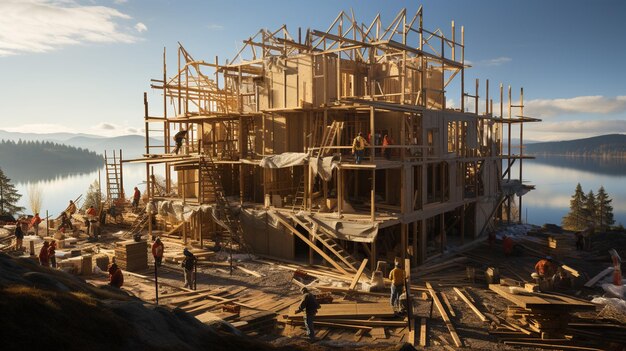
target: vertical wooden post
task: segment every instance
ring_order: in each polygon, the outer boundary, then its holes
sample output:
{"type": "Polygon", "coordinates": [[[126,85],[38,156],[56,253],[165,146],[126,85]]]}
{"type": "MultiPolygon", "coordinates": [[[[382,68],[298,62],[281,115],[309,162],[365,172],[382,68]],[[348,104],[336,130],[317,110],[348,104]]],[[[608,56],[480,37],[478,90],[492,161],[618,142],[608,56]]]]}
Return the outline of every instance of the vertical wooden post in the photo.
{"type": "Polygon", "coordinates": [[[412,223],[412,260],[413,266],[417,266],[418,262],[418,258],[419,256],[417,251],[418,249],[418,225],[419,223],[420,222],[416,221],[412,223]]]}
{"type": "MultiPolygon", "coordinates": [[[[519,179],[521,183],[523,179],[523,172],[523,152],[524,148],[523,143],[523,135],[524,103],[524,92],[522,87],[520,91],[520,115],[522,120],[520,124],[520,148],[519,171],[519,179]]],[[[518,214],[518,223],[522,223],[523,208],[522,207],[522,194],[517,198],[519,199],[518,214]]]]}
{"type": "MultiPolygon", "coordinates": [[[[403,223],[400,223],[400,227],[401,231],[400,230],[401,240],[401,257],[403,262],[411,262],[407,258],[408,235],[408,231],[407,224],[403,223]]],[[[405,265],[405,269],[410,269],[410,263],[409,265],[405,265]]]]}

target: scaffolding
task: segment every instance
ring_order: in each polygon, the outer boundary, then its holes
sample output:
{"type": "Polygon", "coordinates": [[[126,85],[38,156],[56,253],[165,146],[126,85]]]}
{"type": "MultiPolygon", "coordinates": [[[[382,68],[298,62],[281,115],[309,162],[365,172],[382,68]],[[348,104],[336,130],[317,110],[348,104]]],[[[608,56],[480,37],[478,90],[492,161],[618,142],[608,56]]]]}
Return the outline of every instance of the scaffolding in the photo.
{"type": "Polygon", "coordinates": [[[292,36],[284,25],[274,31],[263,29],[244,41],[244,47],[230,60],[195,60],[179,42],[175,74],[168,76],[164,49],[162,78],[152,80],[151,87],[162,92],[162,116],[150,116],[147,97],[144,93],[146,152],[143,158],[124,162],[146,162],[147,193],[151,201],[179,201],[195,210],[182,227],[181,240],[203,242],[227,232],[240,238],[257,254],[293,260],[308,258],[309,263],[324,260],[344,271],[353,271],[361,258],[367,258],[373,268],[379,260],[410,259],[414,266],[439,256],[447,247],[465,245],[491,230],[494,219],[512,221],[512,202],[516,195],[520,220],[523,194],[533,187],[523,182],[523,160],[533,158],[523,153],[523,124],[540,120],[524,115],[523,90],[514,104],[510,85],[507,103],[504,99],[504,86],[500,84],[499,114],[494,113],[494,102],[489,93],[489,80],[485,82],[484,96],[479,96],[479,80],[475,81],[473,93],[466,91],[464,27],[460,28],[460,41],[453,21],[448,37],[441,28],[431,32],[423,27],[423,11],[421,7],[411,17],[404,8],[385,26],[378,14],[368,25],[358,21],[353,12],[341,12],[325,31],[309,29],[292,36]],[[151,182],[156,164],[164,164],[165,192],[155,193],[151,182]],[[367,141],[362,162],[357,164],[353,154],[353,139],[360,132],[367,141]],[[173,153],[172,136],[179,130],[189,131],[180,152],[173,153]],[[519,126],[519,146],[512,146],[513,126],[519,126]],[[520,179],[514,180],[511,169],[517,161],[520,179]],[[461,102],[457,108],[446,104],[450,96],[461,102]],[[149,144],[155,136],[163,141],[161,145],[149,144]],[[170,186],[175,174],[177,185],[173,190],[170,186]],[[219,223],[227,215],[229,224],[219,223]]]}

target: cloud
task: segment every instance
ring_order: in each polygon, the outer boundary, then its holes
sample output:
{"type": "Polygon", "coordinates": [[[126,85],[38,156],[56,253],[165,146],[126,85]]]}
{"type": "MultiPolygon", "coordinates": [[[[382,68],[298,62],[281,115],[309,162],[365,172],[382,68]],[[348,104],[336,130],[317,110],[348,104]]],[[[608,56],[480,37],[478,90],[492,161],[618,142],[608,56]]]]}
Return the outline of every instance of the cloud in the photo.
{"type": "Polygon", "coordinates": [[[473,67],[482,66],[500,66],[504,64],[512,61],[512,58],[503,56],[495,58],[491,59],[487,59],[478,61],[467,60],[467,58],[464,62],[465,64],[473,67]]]}
{"type": "Polygon", "coordinates": [[[210,24],[206,27],[210,30],[215,30],[217,31],[225,29],[223,25],[215,24],[210,24]]]}
{"type": "Polygon", "coordinates": [[[126,132],[132,134],[138,134],[139,132],[140,131],[136,128],[128,127],[130,128],[126,128],[126,132]]]}
{"type": "Polygon", "coordinates": [[[117,4],[123,4],[129,1],[127,0],[114,0],[114,3],[117,4]]]}
{"type": "Polygon", "coordinates": [[[2,0],[0,4],[0,56],[17,55],[27,53],[40,53],[55,50],[65,46],[87,43],[132,43],[140,39],[128,33],[133,29],[119,23],[132,18],[113,8],[104,6],[82,5],[72,0],[2,0]]]}
{"type": "Polygon", "coordinates": [[[138,22],[134,27],[139,33],[141,33],[148,30],[147,26],[143,23],[142,22],[138,22]]]}
{"type": "Polygon", "coordinates": [[[626,112],[626,96],[607,97],[596,95],[598,96],[582,96],[570,98],[552,99],[538,99],[525,102],[525,114],[535,117],[549,117],[567,114],[612,114],[626,112]]]}
{"type": "Polygon", "coordinates": [[[626,133],[626,120],[577,120],[575,121],[551,122],[533,123],[528,126],[529,130],[538,133],[566,133],[589,134],[623,133],[626,133]]]}
{"type": "Polygon", "coordinates": [[[43,134],[54,133],[60,133],[64,132],[69,133],[76,133],[76,130],[71,129],[63,125],[54,124],[38,123],[33,123],[31,124],[27,124],[15,127],[7,127],[2,129],[9,132],[32,133],[39,133],[43,134]]]}
{"type": "Polygon", "coordinates": [[[480,63],[483,65],[488,66],[499,66],[501,65],[509,62],[513,60],[509,57],[497,57],[499,58],[490,59],[481,61],[480,63]]]}
{"type": "Polygon", "coordinates": [[[96,126],[96,129],[110,130],[114,130],[117,128],[113,125],[108,123],[101,123],[96,126]]]}

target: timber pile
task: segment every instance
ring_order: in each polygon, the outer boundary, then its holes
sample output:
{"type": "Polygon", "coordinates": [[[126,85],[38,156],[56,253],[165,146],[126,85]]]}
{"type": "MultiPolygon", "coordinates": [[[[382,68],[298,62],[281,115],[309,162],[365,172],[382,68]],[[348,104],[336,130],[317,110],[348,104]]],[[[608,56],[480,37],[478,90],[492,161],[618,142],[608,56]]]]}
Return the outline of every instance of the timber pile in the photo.
{"type": "Polygon", "coordinates": [[[202,322],[209,322],[217,318],[229,322],[232,326],[249,335],[259,335],[273,333],[276,327],[276,317],[278,313],[287,309],[299,300],[299,297],[293,298],[282,298],[259,291],[237,286],[227,286],[218,288],[175,293],[160,296],[160,300],[172,308],[177,307],[194,316],[202,322]]]}
{"type": "Polygon", "coordinates": [[[148,260],[147,241],[136,242],[130,239],[129,241],[117,242],[115,249],[115,261],[121,269],[128,271],[140,271],[148,268],[148,260]]]}

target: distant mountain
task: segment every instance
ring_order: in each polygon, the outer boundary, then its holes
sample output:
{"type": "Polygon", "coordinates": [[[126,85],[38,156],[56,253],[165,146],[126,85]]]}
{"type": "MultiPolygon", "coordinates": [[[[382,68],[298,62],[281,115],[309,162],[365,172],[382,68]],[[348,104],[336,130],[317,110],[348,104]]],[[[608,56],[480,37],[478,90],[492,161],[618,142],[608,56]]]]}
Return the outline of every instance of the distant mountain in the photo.
{"type": "Polygon", "coordinates": [[[609,134],[595,137],[565,141],[535,143],[526,145],[525,152],[531,155],[558,155],[581,156],[590,156],[613,157],[626,158],[626,135],[620,134],[609,134]]]}
{"type": "Polygon", "coordinates": [[[103,166],[103,160],[102,156],[92,151],[84,149],[55,143],[47,141],[21,141],[17,142],[11,141],[0,141],[0,167],[9,178],[21,181],[30,181],[42,179],[48,179],[51,177],[66,174],[73,174],[97,169],[103,166]]]}
{"type": "MultiPolygon", "coordinates": [[[[99,154],[104,154],[105,150],[108,152],[115,150],[123,149],[123,159],[140,158],[145,152],[145,137],[138,135],[128,135],[116,137],[106,137],[88,134],[76,133],[50,133],[46,134],[11,132],[0,130],[0,140],[7,140],[16,141],[20,140],[27,141],[47,141],[87,149],[95,152],[99,154]]],[[[163,145],[162,140],[158,140],[154,138],[150,138],[150,145],[163,145]]]]}

